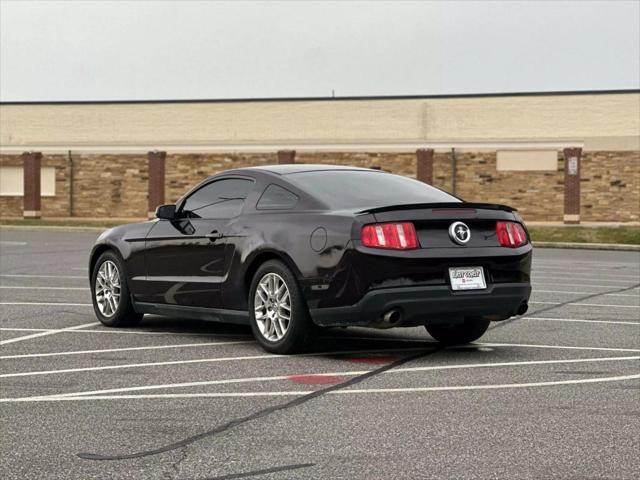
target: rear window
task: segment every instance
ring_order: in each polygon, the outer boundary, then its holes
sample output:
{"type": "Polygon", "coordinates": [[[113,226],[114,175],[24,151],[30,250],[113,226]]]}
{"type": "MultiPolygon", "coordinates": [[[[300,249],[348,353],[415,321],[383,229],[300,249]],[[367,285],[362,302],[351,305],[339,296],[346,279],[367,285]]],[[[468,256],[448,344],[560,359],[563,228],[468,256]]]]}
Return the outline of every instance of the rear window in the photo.
{"type": "Polygon", "coordinates": [[[298,203],[298,197],[291,192],[275,184],[272,184],[267,187],[257,203],[257,209],[261,210],[284,209],[292,209],[298,203]]]}
{"type": "Polygon", "coordinates": [[[287,175],[287,179],[334,209],[347,208],[369,208],[404,204],[419,203],[460,202],[457,198],[420,181],[401,176],[373,171],[349,170],[334,170],[329,171],[301,172],[287,175]]]}

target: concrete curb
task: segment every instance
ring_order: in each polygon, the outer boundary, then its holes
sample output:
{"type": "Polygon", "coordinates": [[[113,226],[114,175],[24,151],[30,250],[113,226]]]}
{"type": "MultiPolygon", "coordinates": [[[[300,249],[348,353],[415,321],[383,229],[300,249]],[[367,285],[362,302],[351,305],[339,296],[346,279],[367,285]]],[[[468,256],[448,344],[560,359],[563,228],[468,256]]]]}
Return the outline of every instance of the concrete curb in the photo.
{"type": "Polygon", "coordinates": [[[553,248],[576,249],[608,250],[623,251],[640,251],[640,245],[624,244],[615,244],[593,243],[583,243],[561,242],[533,242],[533,247],[544,248],[553,248]]]}

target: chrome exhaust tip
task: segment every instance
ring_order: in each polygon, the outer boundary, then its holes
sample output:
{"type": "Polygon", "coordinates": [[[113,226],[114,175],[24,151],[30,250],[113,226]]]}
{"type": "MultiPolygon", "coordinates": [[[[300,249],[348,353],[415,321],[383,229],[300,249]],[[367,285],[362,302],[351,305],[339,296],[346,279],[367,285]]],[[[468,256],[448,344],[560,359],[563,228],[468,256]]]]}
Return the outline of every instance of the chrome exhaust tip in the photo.
{"type": "Polygon", "coordinates": [[[401,308],[395,307],[388,310],[372,324],[369,324],[370,327],[380,329],[387,329],[392,328],[398,326],[402,323],[403,319],[401,308]]]}
{"type": "Polygon", "coordinates": [[[396,308],[393,308],[386,312],[383,316],[383,323],[387,324],[387,325],[391,326],[395,325],[399,323],[402,317],[400,310],[396,308]]]}

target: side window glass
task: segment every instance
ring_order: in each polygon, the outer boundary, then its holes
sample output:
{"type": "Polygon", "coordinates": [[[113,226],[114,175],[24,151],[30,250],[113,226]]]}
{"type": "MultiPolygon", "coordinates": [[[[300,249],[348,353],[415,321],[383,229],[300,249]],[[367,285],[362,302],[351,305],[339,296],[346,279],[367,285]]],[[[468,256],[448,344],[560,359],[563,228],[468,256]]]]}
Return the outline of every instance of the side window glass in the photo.
{"type": "Polygon", "coordinates": [[[244,205],[244,201],[251,190],[253,186],[253,181],[245,179],[222,179],[206,185],[195,192],[187,198],[183,208],[184,215],[190,218],[222,219],[229,218],[239,215],[244,205]]]}
{"type": "Polygon", "coordinates": [[[264,191],[257,204],[256,208],[260,210],[283,209],[290,209],[294,208],[298,201],[298,196],[287,190],[275,184],[271,184],[264,191]]]}

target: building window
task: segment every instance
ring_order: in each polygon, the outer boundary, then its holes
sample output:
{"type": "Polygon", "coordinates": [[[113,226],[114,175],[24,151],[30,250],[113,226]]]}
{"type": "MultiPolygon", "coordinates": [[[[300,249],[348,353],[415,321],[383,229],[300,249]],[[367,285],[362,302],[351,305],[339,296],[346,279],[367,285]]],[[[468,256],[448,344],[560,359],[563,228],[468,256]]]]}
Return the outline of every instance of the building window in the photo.
{"type": "MultiPolygon", "coordinates": [[[[24,196],[24,171],[22,166],[0,166],[0,196],[24,196]]],[[[46,197],[51,196],[55,196],[55,167],[41,167],[41,196],[46,197]]]]}
{"type": "Polygon", "coordinates": [[[542,151],[544,150],[516,150],[510,151],[506,150],[497,152],[497,160],[496,169],[499,171],[557,171],[558,167],[558,153],[554,150],[542,151]]]}

